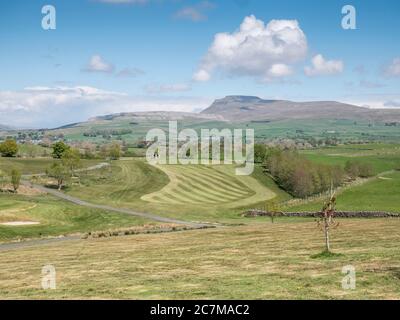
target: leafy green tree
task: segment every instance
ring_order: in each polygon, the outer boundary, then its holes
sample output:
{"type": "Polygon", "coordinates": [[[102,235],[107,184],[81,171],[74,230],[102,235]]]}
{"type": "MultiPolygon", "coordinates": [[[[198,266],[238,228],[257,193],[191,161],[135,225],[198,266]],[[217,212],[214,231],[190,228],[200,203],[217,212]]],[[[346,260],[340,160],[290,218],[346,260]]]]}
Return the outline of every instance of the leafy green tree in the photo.
{"type": "Polygon", "coordinates": [[[353,179],[354,179],[359,176],[359,166],[357,162],[358,161],[348,160],[345,165],[345,170],[348,175],[353,179]]]}
{"type": "Polygon", "coordinates": [[[346,162],[345,166],[345,170],[348,175],[353,179],[357,177],[366,178],[370,177],[374,175],[374,171],[372,165],[367,163],[363,163],[359,161],[351,160],[350,160],[346,162]]]}
{"type": "Polygon", "coordinates": [[[15,140],[11,139],[7,139],[7,140],[0,144],[0,152],[3,157],[15,157],[18,151],[18,146],[15,140]]]}
{"type": "Polygon", "coordinates": [[[333,166],[315,163],[307,159],[294,151],[282,151],[275,149],[268,149],[266,159],[264,166],[267,172],[270,173],[277,184],[288,192],[297,197],[307,197],[311,195],[329,190],[330,186],[336,187],[342,184],[343,180],[343,169],[338,166],[333,166]]]}
{"type": "Polygon", "coordinates": [[[11,183],[13,187],[15,193],[18,189],[20,185],[21,179],[21,173],[20,171],[16,169],[12,169],[11,174],[11,183]]]}
{"type": "Polygon", "coordinates": [[[64,153],[65,152],[69,149],[71,148],[63,142],[61,141],[54,143],[52,147],[53,147],[53,154],[52,152],[53,158],[60,159],[61,159],[64,153]]]}
{"type": "Polygon", "coordinates": [[[265,161],[267,154],[267,149],[265,145],[263,144],[255,144],[254,147],[254,159],[255,163],[262,163],[265,161]]]}
{"type": "Polygon", "coordinates": [[[373,177],[372,176],[374,175],[374,171],[372,166],[371,164],[361,163],[359,167],[359,176],[363,178],[373,177]]]}
{"type": "Polygon", "coordinates": [[[70,173],[69,169],[59,162],[54,162],[47,170],[47,174],[48,176],[56,179],[57,181],[58,190],[61,190],[66,180],[70,179],[70,173]]]}
{"type": "Polygon", "coordinates": [[[108,148],[108,155],[111,160],[118,160],[121,156],[121,147],[119,143],[111,143],[108,148]]]}
{"type": "Polygon", "coordinates": [[[64,151],[61,158],[62,160],[62,164],[70,170],[72,175],[73,176],[76,169],[78,169],[81,165],[81,159],[79,150],[72,148],[68,148],[68,149],[64,151]]]}

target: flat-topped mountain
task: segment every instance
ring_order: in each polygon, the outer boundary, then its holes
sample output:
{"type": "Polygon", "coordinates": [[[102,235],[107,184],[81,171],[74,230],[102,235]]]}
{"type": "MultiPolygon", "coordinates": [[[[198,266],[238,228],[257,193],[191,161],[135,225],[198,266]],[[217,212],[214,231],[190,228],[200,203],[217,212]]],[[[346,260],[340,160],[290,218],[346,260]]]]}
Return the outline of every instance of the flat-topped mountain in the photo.
{"type": "Polygon", "coordinates": [[[295,119],[347,119],[356,120],[361,119],[375,121],[400,121],[400,109],[373,109],[332,101],[295,102],[284,100],[265,100],[258,97],[250,96],[228,96],[224,98],[215,100],[211,106],[201,112],[204,115],[218,115],[227,120],[234,121],[251,121],[295,119]]]}

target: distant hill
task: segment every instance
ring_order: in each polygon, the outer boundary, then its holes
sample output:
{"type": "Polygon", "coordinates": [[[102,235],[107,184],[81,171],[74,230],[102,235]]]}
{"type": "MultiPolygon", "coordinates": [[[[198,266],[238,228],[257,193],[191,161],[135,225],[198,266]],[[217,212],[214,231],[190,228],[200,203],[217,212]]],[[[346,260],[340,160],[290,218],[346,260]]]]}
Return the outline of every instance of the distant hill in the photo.
{"type": "Polygon", "coordinates": [[[250,96],[228,96],[224,98],[215,100],[211,106],[201,112],[204,115],[215,115],[222,116],[224,119],[232,121],[268,121],[292,119],[294,120],[309,119],[342,119],[359,120],[384,121],[395,121],[400,122],[400,109],[371,109],[333,101],[297,102],[282,100],[265,100],[258,97],[250,96]]]}
{"type": "MultiPolygon", "coordinates": [[[[268,100],[253,96],[243,96],[235,95],[216,100],[207,108],[200,113],[164,111],[140,112],[127,112],[97,116],[83,122],[67,124],[61,127],[45,130],[51,131],[55,134],[61,133],[66,135],[71,134],[74,138],[82,133],[100,128],[125,129],[132,129],[134,136],[144,136],[151,126],[157,127],[159,123],[174,120],[181,122],[185,122],[189,125],[195,125],[203,123],[206,127],[216,122],[238,122],[271,123],[281,120],[312,120],[313,123],[318,124],[317,120],[325,121],[336,120],[348,120],[355,121],[359,120],[384,123],[387,128],[400,125],[400,109],[373,109],[332,101],[297,102],[285,100],[268,100]]],[[[2,137],[15,128],[0,124],[0,133],[2,137]]]]}
{"type": "Polygon", "coordinates": [[[4,125],[0,124],[0,130],[10,130],[11,128],[11,127],[4,125]]]}
{"type": "Polygon", "coordinates": [[[99,116],[89,119],[90,122],[101,121],[106,121],[121,120],[128,119],[134,121],[153,121],[162,120],[166,121],[173,120],[223,120],[222,116],[214,114],[207,114],[184,112],[155,111],[153,112],[128,112],[99,116]]]}

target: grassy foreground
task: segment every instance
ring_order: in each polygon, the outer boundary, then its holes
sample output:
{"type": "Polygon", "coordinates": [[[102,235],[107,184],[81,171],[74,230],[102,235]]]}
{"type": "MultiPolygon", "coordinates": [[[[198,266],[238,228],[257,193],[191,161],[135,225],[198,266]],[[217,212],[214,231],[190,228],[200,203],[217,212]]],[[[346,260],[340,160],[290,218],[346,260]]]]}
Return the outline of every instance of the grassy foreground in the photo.
{"type": "Polygon", "coordinates": [[[342,220],[340,227],[333,232],[332,246],[337,255],[326,258],[311,258],[323,249],[323,237],[313,221],[303,220],[294,223],[290,220],[278,219],[278,223],[260,223],[244,226],[152,235],[141,235],[111,238],[73,241],[60,244],[50,244],[37,248],[30,248],[0,252],[0,298],[54,298],[77,299],[81,298],[186,299],[338,299],[400,299],[400,251],[398,251],[400,219],[342,220]],[[54,265],[57,272],[57,290],[45,290],[40,289],[42,267],[48,264],[54,265]],[[356,290],[343,290],[341,284],[343,276],[342,268],[348,265],[354,266],[356,271],[356,290]]]}

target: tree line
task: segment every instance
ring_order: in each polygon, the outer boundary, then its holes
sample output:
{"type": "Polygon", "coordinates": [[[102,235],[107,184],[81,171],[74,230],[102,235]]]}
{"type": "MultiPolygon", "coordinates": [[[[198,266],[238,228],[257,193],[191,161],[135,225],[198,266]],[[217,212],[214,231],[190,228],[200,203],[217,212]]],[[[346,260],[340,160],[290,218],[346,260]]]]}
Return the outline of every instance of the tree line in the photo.
{"type": "MultiPolygon", "coordinates": [[[[57,182],[58,190],[61,190],[64,185],[67,181],[75,176],[77,170],[82,167],[81,162],[81,155],[78,149],[72,148],[63,142],[61,141],[53,144],[53,158],[61,160],[55,162],[46,170],[46,174],[50,177],[54,178],[57,182]]],[[[113,144],[103,145],[101,151],[102,156],[111,160],[118,160],[121,155],[121,146],[117,143],[111,143],[113,144]]]]}
{"type": "Polygon", "coordinates": [[[373,175],[373,169],[371,165],[354,160],[349,160],[344,167],[337,165],[322,164],[316,163],[306,158],[294,150],[283,150],[277,147],[267,147],[264,145],[256,144],[255,149],[255,161],[261,163],[266,173],[270,174],[278,185],[289,193],[296,197],[302,198],[328,191],[331,188],[335,188],[343,184],[346,178],[354,179],[358,177],[365,178],[373,175]]]}

